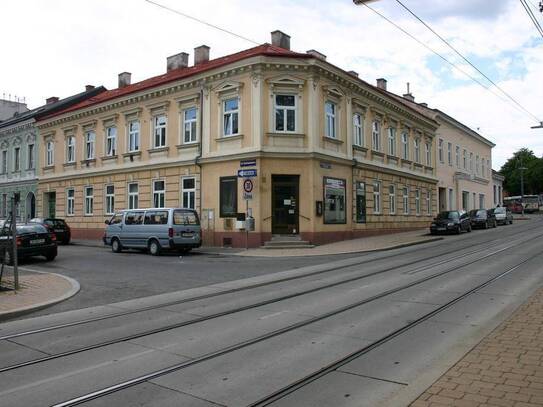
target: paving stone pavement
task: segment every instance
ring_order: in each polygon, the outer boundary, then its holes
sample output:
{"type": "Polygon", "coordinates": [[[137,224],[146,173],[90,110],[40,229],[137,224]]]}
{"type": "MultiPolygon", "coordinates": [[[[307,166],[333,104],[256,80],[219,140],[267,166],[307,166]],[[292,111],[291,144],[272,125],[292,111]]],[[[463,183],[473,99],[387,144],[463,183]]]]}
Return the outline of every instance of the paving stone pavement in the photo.
{"type": "Polygon", "coordinates": [[[457,406],[462,407],[530,407],[543,406],[543,288],[540,288],[529,300],[517,309],[509,319],[505,321],[468,353],[454,366],[412,403],[411,407],[457,406]]]}

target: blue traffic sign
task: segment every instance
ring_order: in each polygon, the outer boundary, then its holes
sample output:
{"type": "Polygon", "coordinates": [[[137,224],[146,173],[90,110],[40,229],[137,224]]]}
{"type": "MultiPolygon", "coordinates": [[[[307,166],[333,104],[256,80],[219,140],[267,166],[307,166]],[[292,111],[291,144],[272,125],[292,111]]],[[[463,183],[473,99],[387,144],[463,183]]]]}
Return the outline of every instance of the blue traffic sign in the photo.
{"type": "Polygon", "coordinates": [[[240,162],[240,166],[243,167],[247,167],[256,166],[256,159],[251,159],[247,160],[241,160],[240,162]]]}
{"type": "Polygon", "coordinates": [[[241,169],[239,170],[238,171],[238,177],[243,178],[256,177],[257,175],[257,169],[241,169]]]}

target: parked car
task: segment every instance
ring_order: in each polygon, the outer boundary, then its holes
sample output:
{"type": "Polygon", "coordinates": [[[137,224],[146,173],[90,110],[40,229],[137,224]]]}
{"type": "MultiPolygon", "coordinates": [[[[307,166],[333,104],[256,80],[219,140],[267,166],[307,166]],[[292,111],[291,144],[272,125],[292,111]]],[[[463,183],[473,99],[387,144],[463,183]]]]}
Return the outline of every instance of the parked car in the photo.
{"type": "Polygon", "coordinates": [[[472,228],[482,228],[487,229],[490,227],[496,228],[497,224],[496,218],[493,211],[484,209],[474,209],[469,212],[470,219],[472,228]]]}
{"type": "MultiPolygon", "coordinates": [[[[56,235],[42,225],[34,223],[27,223],[23,224],[16,224],[16,235],[17,255],[19,259],[34,256],[43,256],[49,261],[55,260],[57,253],[56,235]]],[[[12,233],[9,222],[5,222],[0,234],[0,258],[10,265],[13,263],[13,246],[12,233]]]]}
{"type": "Polygon", "coordinates": [[[467,213],[463,211],[444,211],[439,213],[432,223],[430,227],[430,234],[436,234],[440,232],[453,232],[459,234],[463,231],[471,232],[472,228],[471,224],[470,219],[467,213]]]}
{"type": "Polygon", "coordinates": [[[191,209],[177,208],[151,208],[145,209],[124,210],[113,215],[111,219],[106,221],[107,225],[103,239],[105,245],[110,245],[113,252],[117,253],[126,248],[147,249],[151,255],[158,255],[164,250],[177,250],[183,252],[187,252],[194,248],[200,247],[202,242],[200,223],[197,212],[191,209]]]}
{"type": "Polygon", "coordinates": [[[510,209],[505,207],[498,207],[493,210],[496,218],[497,224],[501,224],[505,225],[514,223],[513,222],[513,217],[512,213],[510,209]]]}
{"type": "Polygon", "coordinates": [[[71,230],[67,223],[66,223],[64,219],[52,218],[34,218],[29,221],[32,223],[36,223],[40,224],[44,226],[48,229],[56,234],[57,240],[63,244],[69,244],[71,237],[71,230]]]}

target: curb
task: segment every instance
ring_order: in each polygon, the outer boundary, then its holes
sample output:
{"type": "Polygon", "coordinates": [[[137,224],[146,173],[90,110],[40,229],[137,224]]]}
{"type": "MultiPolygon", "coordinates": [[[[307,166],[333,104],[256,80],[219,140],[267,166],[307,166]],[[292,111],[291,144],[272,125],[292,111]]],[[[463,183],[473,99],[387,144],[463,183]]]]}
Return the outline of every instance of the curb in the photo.
{"type": "Polygon", "coordinates": [[[15,310],[0,312],[0,322],[19,316],[42,309],[66,300],[72,297],[78,293],[81,288],[79,282],[73,278],[69,277],[56,273],[45,272],[36,270],[32,270],[32,272],[43,274],[48,274],[57,276],[66,280],[71,284],[71,289],[65,293],[55,298],[45,301],[24,307],[15,310]]]}

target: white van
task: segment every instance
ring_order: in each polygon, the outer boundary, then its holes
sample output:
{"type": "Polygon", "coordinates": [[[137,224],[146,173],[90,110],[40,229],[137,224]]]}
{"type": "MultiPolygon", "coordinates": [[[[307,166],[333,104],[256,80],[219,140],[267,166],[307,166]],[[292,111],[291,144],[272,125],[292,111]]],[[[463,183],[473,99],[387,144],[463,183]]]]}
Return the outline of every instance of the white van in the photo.
{"type": "Polygon", "coordinates": [[[146,209],[135,209],[119,211],[113,215],[110,219],[105,221],[107,227],[103,239],[105,245],[111,246],[113,252],[118,253],[126,248],[147,249],[151,255],[158,255],[164,250],[177,250],[185,253],[194,248],[200,247],[202,242],[200,222],[197,212],[191,209],[179,208],[150,208],[146,209]]]}

